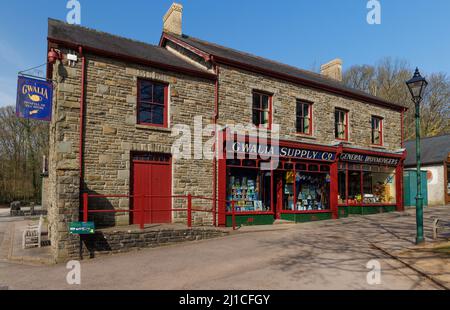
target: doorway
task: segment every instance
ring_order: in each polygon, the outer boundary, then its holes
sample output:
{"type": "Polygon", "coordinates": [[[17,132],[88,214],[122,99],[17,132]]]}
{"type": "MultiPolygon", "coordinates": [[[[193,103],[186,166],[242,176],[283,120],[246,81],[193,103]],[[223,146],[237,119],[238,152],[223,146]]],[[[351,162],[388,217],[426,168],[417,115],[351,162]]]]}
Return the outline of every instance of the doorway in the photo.
{"type": "Polygon", "coordinates": [[[172,222],[172,201],[171,194],[172,172],[171,155],[166,154],[146,153],[141,154],[134,154],[132,162],[132,176],[133,208],[132,223],[137,224],[141,223],[143,217],[144,224],[163,224],[172,222]]]}

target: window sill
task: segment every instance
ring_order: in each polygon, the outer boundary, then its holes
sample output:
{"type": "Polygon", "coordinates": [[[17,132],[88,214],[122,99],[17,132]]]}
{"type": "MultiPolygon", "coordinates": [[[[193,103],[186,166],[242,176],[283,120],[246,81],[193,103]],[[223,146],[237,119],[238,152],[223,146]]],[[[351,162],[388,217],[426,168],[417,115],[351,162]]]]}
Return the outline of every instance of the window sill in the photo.
{"type": "Polygon", "coordinates": [[[317,140],[317,137],[312,135],[305,134],[299,133],[294,133],[294,135],[298,138],[300,138],[312,140],[317,140]]]}
{"type": "Polygon", "coordinates": [[[388,148],[382,145],[373,145],[372,143],[371,148],[386,150],[388,148]]]}
{"type": "Polygon", "coordinates": [[[143,130],[156,131],[161,132],[165,132],[170,133],[171,131],[171,129],[166,127],[161,127],[149,125],[136,124],[135,127],[136,129],[143,130]]]}
{"type": "Polygon", "coordinates": [[[345,140],[335,139],[334,143],[343,144],[354,145],[354,143],[348,140],[345,140]]]}

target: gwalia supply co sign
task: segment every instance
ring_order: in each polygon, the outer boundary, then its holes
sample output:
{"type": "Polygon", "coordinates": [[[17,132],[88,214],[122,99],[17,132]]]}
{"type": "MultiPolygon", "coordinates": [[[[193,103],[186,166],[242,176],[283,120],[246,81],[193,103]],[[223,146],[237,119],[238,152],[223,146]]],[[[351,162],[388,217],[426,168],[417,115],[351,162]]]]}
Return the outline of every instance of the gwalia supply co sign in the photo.
{"type": "Polygon", "coordinates": [[[52,83],[50,82],[39,80],[22,76],[18,76],[17,100],[16,107],[16,115],[21,118],[49,121],[51,120],[52,109],[53,87],[52,83]]]}

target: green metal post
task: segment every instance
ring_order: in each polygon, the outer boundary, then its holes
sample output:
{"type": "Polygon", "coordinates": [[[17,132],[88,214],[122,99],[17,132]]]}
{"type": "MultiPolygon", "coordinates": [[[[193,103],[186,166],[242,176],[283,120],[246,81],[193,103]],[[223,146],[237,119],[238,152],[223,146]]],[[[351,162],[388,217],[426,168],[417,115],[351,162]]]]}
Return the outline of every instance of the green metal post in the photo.
{"type": "Polygon", "coordinates": [[[423,218],[423,203],[421,175],[421,159],[420,150],[421,152],[420,145],[420,110],[419,99],[415,103],[415,107],[416,111],[415,115],[416,125],[416,151],[417,173],[417,185],[416,208],[416,226],[417,231],[416,244],[420,244],[424,243],[423,218]]]}

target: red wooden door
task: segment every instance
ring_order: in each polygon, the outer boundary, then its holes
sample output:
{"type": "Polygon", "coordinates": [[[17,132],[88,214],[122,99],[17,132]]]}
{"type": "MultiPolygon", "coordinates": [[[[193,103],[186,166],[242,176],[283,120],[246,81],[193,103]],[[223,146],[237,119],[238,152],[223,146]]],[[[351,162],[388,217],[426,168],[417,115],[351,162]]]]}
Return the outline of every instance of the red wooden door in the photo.
{"type": "Polygon", "coordinates": [[[134,209],[133,220],[134,225],[141,223],[141,216],[144,216],[144,224],[161,223],[171,223],[172,216],[171,213],[171,166],[170,161],[166,162],[164,161],[160,162],[140,160],[133,160],[133,205],[134,209]],[[141,197],[143,196],[159,196],[157,197],[141,197]]]}

